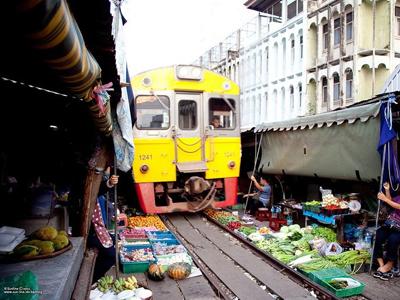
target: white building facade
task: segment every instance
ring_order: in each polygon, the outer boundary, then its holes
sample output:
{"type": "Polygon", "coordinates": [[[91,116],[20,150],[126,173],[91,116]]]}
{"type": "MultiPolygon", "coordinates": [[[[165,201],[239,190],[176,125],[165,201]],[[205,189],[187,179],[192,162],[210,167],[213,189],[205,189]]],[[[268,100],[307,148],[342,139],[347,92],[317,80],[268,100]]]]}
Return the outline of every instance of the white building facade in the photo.
{"type": "MultiPolygon", "coordinates": [[[[263,31],[263,25],[257,26],[261,30],[257,41],[245,45],[240,52],[241,80],[242,128],[247,129],[261,123],[279,121],[294,118],[305,114],[307,105],[304,98],[305,77],[303,64],[304,60],[304,24],[303,1],[264,1],[262,6],[252,7],[267,15],[260,14],[259,18],[269,20],[268,30],[263,31]],[[273,15],[279,18],[271,17],[273,15]]],[[[249,0],[246,4],[252,9],[251,4],[249,0]]]]}
{"type": "Polygon", "coordinates": [[[249,8],[258,11],[259,15],[218,45],[199,58],[195,63],[220,73],[239,83],[241,91],[241,125],[243,131],[262,123],[284,120],[303,115],[307,112],[307,105],[304,94],[305,85],[304,62],[304,17],[302,0],[268,0],[266,1],[248,1],[244,4],[249,8]]]}

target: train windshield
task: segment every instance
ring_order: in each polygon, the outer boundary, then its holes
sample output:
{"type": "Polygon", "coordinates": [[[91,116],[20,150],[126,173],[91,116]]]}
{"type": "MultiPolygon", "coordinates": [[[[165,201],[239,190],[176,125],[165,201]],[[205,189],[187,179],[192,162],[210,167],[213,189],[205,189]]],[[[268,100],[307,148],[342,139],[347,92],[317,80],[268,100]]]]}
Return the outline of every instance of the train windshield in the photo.
{"type": "Polygon", "coordinates": [[[210,125],[212,125],[214,129],[233,129],[236,127],[235,116],[235,101],[232,99],[214,98],[210,98],[209,103],[209,117],[210,125]]]}
{"type": "Polygon", "coordinates": [[[150,96],[138,96],[136,99],[136,125],[138,129],[168,129],[170,125],[169,115],[170,105],[170,99],[166,96],[161,96],[152,95],[150,96]]]}

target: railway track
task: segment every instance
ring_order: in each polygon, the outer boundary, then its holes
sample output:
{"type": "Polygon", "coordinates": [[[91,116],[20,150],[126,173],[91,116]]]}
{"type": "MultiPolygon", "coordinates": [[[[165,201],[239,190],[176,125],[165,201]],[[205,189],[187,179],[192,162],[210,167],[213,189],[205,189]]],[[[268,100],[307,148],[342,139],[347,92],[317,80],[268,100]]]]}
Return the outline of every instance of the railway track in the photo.
{"type": "MultiPolygon", "coordinates": [[[[220,299],[238,299],[242,300],[271,299],[339,299],[329,291],[313,282],[303,275],[288,267],[264,251],[257,248],[250,242],[229,230],[224,226],[201,214],[181,214],[164,216],[164,221],[169,228],[189,251],[193,259],[213,287],[220,299]]],[[[362,296],[352,299],[367,299],[362,296]]]]}

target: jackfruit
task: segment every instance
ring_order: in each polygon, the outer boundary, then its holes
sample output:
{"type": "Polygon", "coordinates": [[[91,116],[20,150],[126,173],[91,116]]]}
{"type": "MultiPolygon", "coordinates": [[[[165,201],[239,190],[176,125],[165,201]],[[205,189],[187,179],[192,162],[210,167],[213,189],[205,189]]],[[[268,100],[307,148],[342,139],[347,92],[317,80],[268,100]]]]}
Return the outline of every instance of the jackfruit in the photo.
{"type": "Polygon", "coordinates": [[[17,248],[14,252],[15,255],[22,258],[27,258],[35,256],[39,254],[39,248],[35,246],[29,245],[21,245],[21,246],[17,248]]]}
{"type": "Polygon", "coordinates": [[[58,234],[57,230],[53,227],[49,226],[46,226],[41,228],[35,232],[35,236],[40,239],[46,241],[50,241],[54,239],[58,234]]]}
{"type": "Polygon", "coordinates": [[[63,235],[67,237],[68,237],[68,236],[67,232],[62,230],[63,231],[58,231],[58,235],[63,235]]]}
{"type": "Polygon", "coordinates": [[[40,254],[49,254],[54,252],[55,251],[53,243],[50,241],[41,241],[39,245],[40,250],[40,254]]]}
{"type": "Polygon", "coordinates": [[[21,246],[24,245],[29,245],[39,247],[39,244],[43,241],[37,240],[28,240],[24,241],[20,244],[21,246]]]}
{"type": "Polygon", "coordinates": [[[55,250],[59,250],[63,248],[68,245],[69,241],[67,237],[65,235],[59,234],[56,238],[52,240],[52,241],[54,245],[55,250]]]}

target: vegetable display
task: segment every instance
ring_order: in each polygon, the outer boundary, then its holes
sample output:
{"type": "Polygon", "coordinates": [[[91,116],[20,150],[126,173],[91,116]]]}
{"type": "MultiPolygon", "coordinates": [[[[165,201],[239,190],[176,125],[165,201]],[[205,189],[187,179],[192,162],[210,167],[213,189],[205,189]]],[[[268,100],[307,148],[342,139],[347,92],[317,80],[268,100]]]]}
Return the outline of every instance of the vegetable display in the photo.
{"type": "Polygon", "coordinates": [[[317,227],[313,229],[312,234],[315,236],[324,238],[327,242],[335,242],[336,240],[336,234],[332,229],[325,227],[317,227]]]}

